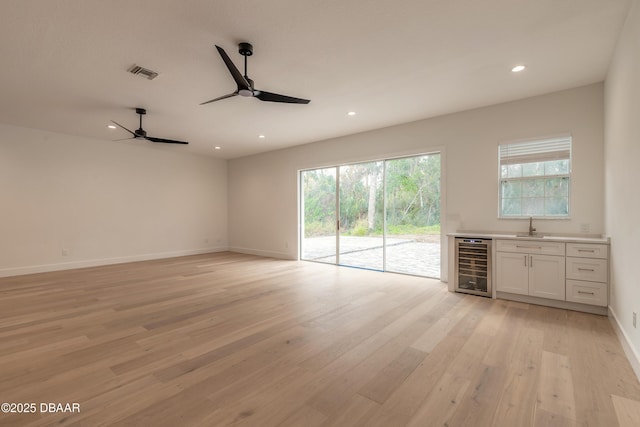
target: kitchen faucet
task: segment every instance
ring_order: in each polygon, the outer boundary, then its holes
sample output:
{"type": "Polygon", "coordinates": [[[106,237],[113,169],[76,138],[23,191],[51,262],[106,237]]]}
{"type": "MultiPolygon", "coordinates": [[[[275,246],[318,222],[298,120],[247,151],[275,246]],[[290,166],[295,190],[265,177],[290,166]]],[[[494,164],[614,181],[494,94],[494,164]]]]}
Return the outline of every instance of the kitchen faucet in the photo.
{"type": "Polygon", "coordinates": [[[529,220],[529,233],[528,231],[529,236],[533,236],[535,231],[536,231],[536,228],[533,228],[532,223],[532,217],[530,217],[529,220]]]}

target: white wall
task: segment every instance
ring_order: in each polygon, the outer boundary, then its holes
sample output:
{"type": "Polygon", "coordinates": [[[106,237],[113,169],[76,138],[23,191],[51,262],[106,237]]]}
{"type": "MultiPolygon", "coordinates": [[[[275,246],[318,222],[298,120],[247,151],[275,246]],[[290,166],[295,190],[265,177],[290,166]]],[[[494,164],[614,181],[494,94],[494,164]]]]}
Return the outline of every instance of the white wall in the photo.
{"type": "Polygon", "coordinates": [[[605,135],[606,231],[611,237],[611,279],[610,308],[630,344],[635,352],[636,364],[640,364],[640,282],[637,265],[640,258],[640,191],[637,187],[640,183],[640,2],[635,0],[633,4],[623,30],[606,80],[605,115],[606,131],[605,135]],[[638,313],[637,329],[632,326],[632,312],[638,313]]]}
{"type": "MultiPolygon", "coordinates": [[[[297,258],[297,171],[301,169],[375,159],[402,154],[416,154],[443,148],[445,156],[444,186],[446,199],[442,216],[447,231],[454,231],[459,228],[479,230],[526,231],[528,224],[523,220],[497,220],[498,193],[497,146],[500,141],[551,135],[566,132],[573,134],[573,166],[571,208],[571,220],[544,220],[535,224],[539,231],[579,233],[581,224],[589,224],[591,234],[604,232],[603,183],[603,84],[588,86],[503,104],[458,113],[368,132],[233,160],[229,160],[229,230],[230,248],[235,251],[292,259],[297,258]]],[[[442,256],[445,266],[447,253],[445,246],[442,256]]],[[[446,281],[446,268],[442,278],[446,281]]]]}
{"type": "Polygon", "coordinates": [[[0,125],[0,276],[180,255],[227,249],[227,161],[184,154],[140,141],[115,142],[95,140],[5,125],[0,125]]]}

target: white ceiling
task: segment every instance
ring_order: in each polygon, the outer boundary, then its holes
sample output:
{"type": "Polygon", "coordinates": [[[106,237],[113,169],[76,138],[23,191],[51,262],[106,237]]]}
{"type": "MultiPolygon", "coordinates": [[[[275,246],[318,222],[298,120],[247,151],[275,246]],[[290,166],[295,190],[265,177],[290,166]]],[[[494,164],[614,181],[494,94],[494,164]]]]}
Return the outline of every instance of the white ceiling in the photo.
{"type": "MultiPolygon", "coordinates": [[[[602,81],[629,6],[627,0],[157,0],[2,0],[0,7],[0,122],[111,141],[128,136],[122,129],[110,130],[105,127],[112,119],[132,129],[138,128],[134,106],[148,109],[143,125],[151,136],[191,141],[189,146],[162,145],[162,149],[187,151],[224,158],[232,158],[339,136],[602,81]],[[242,71],[242,58],[237,52],[237,43],[244,41],[254,44],[254,55],[249,58],[249,74],[259,89],[312,100],[308,105],[279,104],[238,97],[200,106],[201,102],[235,91],[235,85],[213,45],[221,45],[242,71]],[[152,81],[126,72],[134,63],[161,73],[152,81]],[[517,75],[509,71],[514,65],[523,63],[529,68],[517,75]],[[345,114],[352,110],[358,113],[352,118],[345,114]]],[[[134,140],[119,143],[152,144],[134,140]]]]}

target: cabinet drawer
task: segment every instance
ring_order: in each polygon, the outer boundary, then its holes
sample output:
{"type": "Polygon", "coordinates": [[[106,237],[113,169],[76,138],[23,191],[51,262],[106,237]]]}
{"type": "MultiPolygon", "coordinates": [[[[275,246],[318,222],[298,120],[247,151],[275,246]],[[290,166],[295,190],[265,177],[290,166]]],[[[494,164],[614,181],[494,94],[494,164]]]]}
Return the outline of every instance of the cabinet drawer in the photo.
{"type": "Polygon", "coordinates": [[[608,245],[600,244],[592,244],[570,243],[566,243],[566,256],[577,257],[594,258],[607,259],[608,255],[608,245]]]}
{"type": "Polygon", "coordinates": [[[567,279],[582,280],[596,282],[607,282],[608,265],[607,260],[601,259],[580,258],[572,257],[566,257],[566,275],[567,279]]]}
{"type": "Polygon", "coordinates": [[[565,243],[557,242],[544,242],[533,240],[497,240],[496,245],[496,250],[502,252],[511,252],[535,254],[556,255],[565,255],[565,243]]]}
{"type": "Polygon", "coordinates": [[[603,283],[588,282],[575,280],[566,280],[566,300],[568,301],[586,304],[602,306],[607,306],[607,285],[603,283]]]}

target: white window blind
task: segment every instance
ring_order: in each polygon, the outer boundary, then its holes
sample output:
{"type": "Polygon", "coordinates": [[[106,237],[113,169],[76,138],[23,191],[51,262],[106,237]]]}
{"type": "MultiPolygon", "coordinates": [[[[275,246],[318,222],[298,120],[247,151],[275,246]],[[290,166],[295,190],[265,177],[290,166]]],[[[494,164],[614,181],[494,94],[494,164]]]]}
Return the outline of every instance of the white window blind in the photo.
{"type": "Polygon", "coordinates": [[[517,142],[500,144],[499,148],[500,164],[502,165],[524,163],[540,162],[558,160],[570,159],[571,155],[571,136],[567,136],[549,139],[521,142],[517,142]]]}

